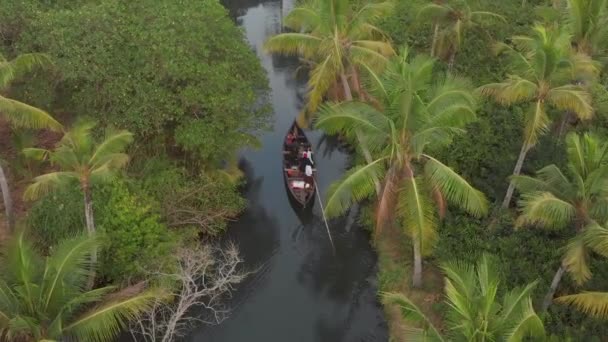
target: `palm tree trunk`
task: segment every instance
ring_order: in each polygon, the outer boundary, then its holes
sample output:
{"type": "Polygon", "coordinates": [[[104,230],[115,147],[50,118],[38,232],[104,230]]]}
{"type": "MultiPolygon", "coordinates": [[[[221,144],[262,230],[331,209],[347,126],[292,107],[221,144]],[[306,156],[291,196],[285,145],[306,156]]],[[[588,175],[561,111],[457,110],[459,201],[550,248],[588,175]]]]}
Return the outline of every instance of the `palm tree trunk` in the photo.
{"type": "MultiPolygon", "coordinates": [[[[86,224],[87,232],[89,236],[95,236],[95,227],[93,209],[93,204],[91,196],[91,191],[88,183],[82,183],[82,190],[84,194],[85,220],[86,224]]],[[[87,282],[87,289],[89,290],[93,288],[95,279],[95,272],[93,267],[92,269],[87,282]]],[[[97,262],[97,250],[94,246],[94,248],[91,252],[91,262],[94,268],[97,262]]]]}
{"type": "Polygon", "coordinates": [[[5,208],[5,213],[7,222],[7,226],[8,232],[12,232],[14,224],[14,220],[12,208],[12,202],[11,195],[9,189],[7,180],[1,164],[0,165],[0,189],[2,193],[4,206],[5,208]]]}
{"type": "MultiPolygon", "coordinates": [[[[368,164],[373,162],[372,156],[368,148],[363,135],[360,131],[356,130],[356,136],[365,159],[368,164]]],[[[343,86],[344,94],[347,101],[352,101],[353,99],[351,90],[346,75],[342,72],[340,75],[341,82],[343,86]]],[[[381,190],[380,182],[376,179],[374,179],[375,188],[377,196],[380,196],[381,190]]]]}
{"type": "Polygon", "coordinates": [[[557,288],[560,282],[562,277],[566,270],[563,264],[562,264],[555,274],[553,279],[549,290],[544,299],[541,312],[545,312],[551,304],[557,288]]]}
{"type": "MultiPolygon", "coordinates": [[[[513,172],[513,175],[520,175],[522,167],[527,153],[531,147],[527,144],[525,142],[522,146],[520,153],[513,172]]],[[[514,183],[515,182],[511,181],[508,188],[504,199],[502,205],[502,209],[506,209],[509,207],[514,190],[514,183]]]]}
{"type": "Polygon", "coordinates": [[[348,80],[343,71],[341,74],[340,72],[341,85],[342,83],[345,99],[348,101],[352,101],[353,99],[352,94],[348,80]]]}
{"type": "Polygon", "coordinates": [[[420,288],[422,285],[422,259],[420,247],[420,238],[416,237],[413,241],[414,261],[414,271],[412,280],[412,284],[414,288],[420,288]]]}
{"type": "Polygon", "coordinates": [[[432,41],[431,52],[431,57],[435,57],[437,40],[438,40],[439,29],[439,25],[436,23],[434,26],[434,32],[432,41]]]}

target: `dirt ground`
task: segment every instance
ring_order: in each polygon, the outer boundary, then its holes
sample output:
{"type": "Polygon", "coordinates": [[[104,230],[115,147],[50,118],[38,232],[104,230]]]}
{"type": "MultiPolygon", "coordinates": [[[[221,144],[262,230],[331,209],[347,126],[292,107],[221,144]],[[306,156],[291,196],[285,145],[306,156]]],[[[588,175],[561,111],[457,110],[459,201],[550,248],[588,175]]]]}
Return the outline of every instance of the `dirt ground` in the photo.
{"type": "MultiPolygon", "coordinates": [[[[381,272],[393,273],[399,275],[399,279],[391,282],[384,291],[402,293],[415,303],[419,307],[438,329],[442,329],[441,315],[434,307],[443,300],[443,277],[439,269],[430,263],[423,263],[423,289],[415,289],[411,288],[411,279],[410,264],[413,257],[406,243],[407,237],[400,229],[387,229],[375,240],[380,259],[385,261],[380,263],[381,272]]],[[[389,327],[389,333],[392,341],[406,341],[404,337],[404,330],[408,327],[415,327],[411,322],[406,322],[402,317],[399,308],[395,305],[385,305],[385,312],[389,327]]]]}

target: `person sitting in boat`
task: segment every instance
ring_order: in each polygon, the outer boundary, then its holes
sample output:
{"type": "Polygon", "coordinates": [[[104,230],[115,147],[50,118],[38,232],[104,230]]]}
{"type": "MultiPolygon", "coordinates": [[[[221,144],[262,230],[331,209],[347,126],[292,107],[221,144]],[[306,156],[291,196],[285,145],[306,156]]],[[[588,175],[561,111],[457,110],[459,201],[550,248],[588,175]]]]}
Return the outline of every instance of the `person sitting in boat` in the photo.
{"type": "Polygon", "coordinates": [[[303,159],[304,158],[308,159],[311,165],[314,165],[314,162],[312,158],[312,150],[310,146],[304,151],[303,155],[303,159]]]}
{"type": "Polygon", "coordinates": [[[296,140],[296,137],[291,131],[287,134],[286,139],[286,144],[290,146],[294,144],[296,140]]]}

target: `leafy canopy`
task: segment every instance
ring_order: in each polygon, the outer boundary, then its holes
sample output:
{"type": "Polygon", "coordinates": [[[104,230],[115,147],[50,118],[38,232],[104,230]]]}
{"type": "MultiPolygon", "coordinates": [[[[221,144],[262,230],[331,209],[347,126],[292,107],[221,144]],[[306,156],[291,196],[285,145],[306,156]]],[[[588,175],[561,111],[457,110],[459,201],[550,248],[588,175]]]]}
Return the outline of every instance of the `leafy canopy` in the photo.
{"type": "MultiPolygon", "coordinates": [[[[227,17],[227,12],[217,0],[203,0],[163,1],[149,0],[135,1],[103,0],[97,1],[63,2],[63,6],[37,2],[37,8],[26,14],[32,18],[26,21],[14,46],[22,50],[33,49],[45,52],[55,61],[58,73],[50,83],[54,86],[49,102],[66,111],[91,115],[103,125],[125,128],[139,137],[155,152],[165,150],[166,141],[176,142],[178,147],[194,159],[215,166],[243,146],[255,142],[252,132],[265,128],[269,117],[266,98],[267,82],[264,71],[251,48],[244,40],[243,32],[227,17]]],[[[25,90],[40,99],[42,90],[32,87],[25,90]]],[[[6,16],[20,16],[17,8],[6,16]]]]}

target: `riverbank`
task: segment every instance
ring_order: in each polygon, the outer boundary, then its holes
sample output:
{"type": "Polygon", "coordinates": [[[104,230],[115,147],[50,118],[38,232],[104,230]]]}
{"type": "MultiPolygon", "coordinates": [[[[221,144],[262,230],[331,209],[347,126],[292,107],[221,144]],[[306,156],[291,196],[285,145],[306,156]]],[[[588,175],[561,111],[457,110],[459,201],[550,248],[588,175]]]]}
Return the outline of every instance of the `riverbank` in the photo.
{"type": "MultiPolygon", "coordinates": [[[[437,267],[429,262],[423,265],[423,289],[414,289],[411,285],[411,266],[412,252],[408,242],[409,240],[401,229],[387,229],[374,240],[374,246],[378,255],[378,295],[380,299],[385,292],[395,292],[403,294],[413,301],[431,320],[436,327],[443,327],[440,312],[441,305],[443,281],[441,273],[437,267]]],[[[404,321],[400,308],[395,305],[383,303],[385,315],[389,328],[390,341],[405,341],[403,332],[407,327],[411,327],[413,323],[404,321]]]]}

